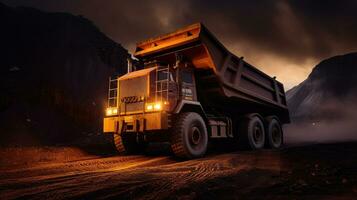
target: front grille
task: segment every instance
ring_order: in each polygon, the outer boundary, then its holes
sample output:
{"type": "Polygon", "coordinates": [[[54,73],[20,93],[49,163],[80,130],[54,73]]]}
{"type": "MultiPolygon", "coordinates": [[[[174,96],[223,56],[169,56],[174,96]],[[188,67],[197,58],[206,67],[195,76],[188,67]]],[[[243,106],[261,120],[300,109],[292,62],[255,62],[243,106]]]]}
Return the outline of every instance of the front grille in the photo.
{"type": "Polygon", "coordinates": [[[121,113],[134,112],[143,112],[144,110],[144,102],[139,102],[135,103],[122,103],[121,106],[121,113]]]}
{"type": "Polygon", "coordinates": [[[136,112],[134,113],[143,112],[144,110],[144,99],[147,95],[148,91],[148,75],[144,75],[146,76],[139,76],[134,78],[122,80],[119,81],[119,85],[120,111],[122,114],[125,113],[131,113],[136,112]]]}

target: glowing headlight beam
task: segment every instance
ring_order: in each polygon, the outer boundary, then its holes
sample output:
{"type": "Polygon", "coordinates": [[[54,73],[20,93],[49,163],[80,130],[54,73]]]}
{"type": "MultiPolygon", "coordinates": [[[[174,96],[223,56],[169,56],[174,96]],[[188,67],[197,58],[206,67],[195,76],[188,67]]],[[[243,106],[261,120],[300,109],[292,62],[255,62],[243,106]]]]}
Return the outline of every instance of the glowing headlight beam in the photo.
{"type": "Polygon", "coordinates": [[[148,111],[153,110],[153,105],[147,105],[147,110],[150,110],[148,111]]]}
{"type": "Polygon", "coordinates": [[[107,108],[106,110],[106,114],[107,116],[116,115],[118,114],[118,108],[107,108]]]}
{"type": "Polygon", "coordinates": [[[161,103],[157,103],[154,105],[154,109],[157,110],[161,110],[161,103]]]}
{"type": "Polygon", "coordinates": [[[112,111],[109,107],[106,111],[106,114],[109,115],[107,116],[112,115],[112,111]]]}
{"type": "Polygon", "coordinates": [[[146,110],[149,111],[158,111],[162,110],[162,102],[153,102],[155,103],[150,103],[146,104],[146,110]]]}

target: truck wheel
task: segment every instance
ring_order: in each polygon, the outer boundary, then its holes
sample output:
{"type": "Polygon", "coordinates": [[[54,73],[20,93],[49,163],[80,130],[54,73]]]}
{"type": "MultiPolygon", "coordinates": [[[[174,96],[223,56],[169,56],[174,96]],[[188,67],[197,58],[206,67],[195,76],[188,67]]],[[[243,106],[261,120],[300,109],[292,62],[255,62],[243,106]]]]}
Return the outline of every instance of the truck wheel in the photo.
{"type": "Polygon", "coordinates": [[[245,145],[243,146],[245,146],[252,150],[262,149],[264,147],[265,141],[265,134],[264,125],[261,119],[257,116],[250,116],[252,117],[247,117],[241,124],[240,130],[241,140],[245,145]]]}
{"type": "Polygon", "coordinates": [[[173,127],[171,137],[171,146],[172,150],[177,157],[188,159],[202,157],[206,153],[208,142],[208,136],[206,126],[204,121],[200,115],[196,113],[191,112],[187,112],[179,115],[174,126],[173,127]]]}
{"type": "Polygon", "coordinates": [[[144,146],[143,144],[139,144],[137,143],[135,135],[126,135],[124,134],[120,135],[116,133],[117,134],[113,134],[114,143],[115,147],[119,154],[124,155],[142,152],[144,150],[144,146]]]}
{"type": "Polygon", "coordinates": [[[267,135],[266,142],[267,147],[277,149],[281,147],[283,143],[283,132],[281,126],[279,122],[276,118],[272,117],[265,118],[267,123],[266,130],[267,135]]]}

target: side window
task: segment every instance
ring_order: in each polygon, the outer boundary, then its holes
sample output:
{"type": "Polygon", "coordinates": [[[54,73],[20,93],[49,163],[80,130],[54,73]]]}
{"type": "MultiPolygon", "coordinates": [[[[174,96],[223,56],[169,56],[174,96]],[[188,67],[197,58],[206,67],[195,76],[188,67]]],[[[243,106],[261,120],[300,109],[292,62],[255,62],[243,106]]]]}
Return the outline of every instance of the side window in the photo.
{"type": "Polygon", "coordinates": [[[166,71],[162,71],[158,72],[158,80],[166,80],[168,79],[170,81],[174,81],[174,80],[173,76],[171,72],[167,73],[166,71]]]}
{"type": "Polygon", "coordinates": [[[159,71],[158,74],[158,80],[164,80],[168,79],[168,73],[165,71],[159,71]]]}
{"type": "Polygon", "coordinates": [[[182,81],[186,83],[193,84],[193,80],[192,73],[191,73],[187,71],[183,71],[182,74],[182,81]]]}

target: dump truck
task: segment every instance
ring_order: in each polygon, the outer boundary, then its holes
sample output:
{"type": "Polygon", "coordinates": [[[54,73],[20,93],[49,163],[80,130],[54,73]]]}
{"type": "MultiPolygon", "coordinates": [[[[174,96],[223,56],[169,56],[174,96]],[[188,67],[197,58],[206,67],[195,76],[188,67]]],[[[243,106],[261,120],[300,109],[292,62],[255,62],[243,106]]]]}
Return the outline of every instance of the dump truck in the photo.
{"type": "Polygon", "coordinates": [[[169,142],[173,153],[178,157],[189,159],[201,157],[205,155],[209,143],[215,140],[230,140],[231,144],[255,150],[265,148],[280,148],[283,144],[283,134],[282,125],[290,122],[283,84],[259,70],[247,62],[243,58],[233,54],[202,24],[198,23],[161,36],[152,38],[137,44],[134,56],[144,65],[143,69],[129,72],[124,75],[109,80],[108,106],[104,120],[104,133],[113,135],[115,146],[119,153],[128,154],[143,151],[149,142],[169,142]]]}

